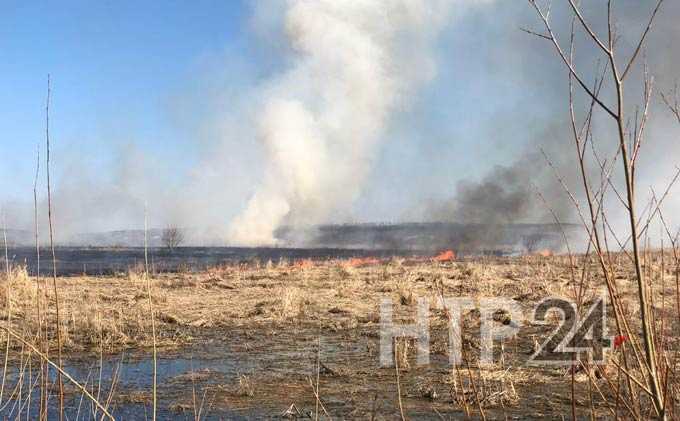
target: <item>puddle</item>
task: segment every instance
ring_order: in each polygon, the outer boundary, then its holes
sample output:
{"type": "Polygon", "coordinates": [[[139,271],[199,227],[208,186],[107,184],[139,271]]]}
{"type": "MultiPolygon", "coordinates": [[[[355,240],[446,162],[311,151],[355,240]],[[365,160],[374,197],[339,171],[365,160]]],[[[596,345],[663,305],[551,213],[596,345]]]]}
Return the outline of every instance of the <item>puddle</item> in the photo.
{"type": "MultiPolygon", "coordinates": [[[[231,411],[223,396],[238,395],[239,375],[252,379],[265,378],[269,381],[285,381],[291,377],[302,378],[314,375],[318,339],[309,331],[288,332],[261,331],[256,338],[246,331],[231,334],[225,331],[221,339],[213,339],[206,343],[186,347],[178,351],[159,351],[157,374],[158,419],[194,419],[192,399],[194,388],[199,402],[205,392],[204,419],[244,419],[278,417],[292,402],[273,398],[265,405],[255,404],[251,407],[231,411]]],[[[153,359],[149,353],[138,351],[105,357],[101,366],[102,388],[99,401],[106,401],[112,378],[117,377],[114,398],[110,407],[112,415],[117,419],[145,419],[151,416],[151,393],[153,382],[153,359]]],[[[100,373],[100,362],[97,356],[65,356],[65,370],[96,396],[100,373]]],[[[341,335],[322,337],[322,353],[333,358],[334,364],[343,365],[362,354],[361,345],[344,339],[341,335]]],[[[65,404],[67,419],[92,419],[91,406],[85,397],[80,405],[81,393],[65,381],[67,393],[65,404]]],[[[59,416],[56,386],[49,400],[50,418],[59,416]]],[[[37,414],[39,409],[39,392],[36,386],[32,394],[30,414],[37,414]]],[[[0,414],[4,417],[16,417],[19,405],[10,404],[0,414]]],[[[7,378],[13,388],[18,375],[15,369],[7,378]]],[[[29,388],[28,373],[25,373],[23,392],[29,388]]],[[[56,380],[56,371],[50,370],[52,381],[56,380]]],[[[35,369],[33,379],[38,377],[35,369]]]]}

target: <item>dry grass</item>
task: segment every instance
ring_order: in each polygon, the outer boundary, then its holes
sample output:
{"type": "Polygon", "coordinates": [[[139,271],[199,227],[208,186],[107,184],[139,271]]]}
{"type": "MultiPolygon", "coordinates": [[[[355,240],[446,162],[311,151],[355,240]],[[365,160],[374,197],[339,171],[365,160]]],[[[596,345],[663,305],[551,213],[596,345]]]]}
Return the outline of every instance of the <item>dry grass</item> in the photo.
{"type": "Polygon", "coordinates": [[[7,301],[7,287],[11,289],[12,293],[10,295],[13,304],[19,305],[22,304],[30,304],[35,299],[37,292],[37,288],[35,282],[30,278],[25,266],[12,266],[10,269],[9,279],[7,279],[8,276],[3,272],[0,276],[2,280],[3,287],[0,291],[0,299],[3,303],[7,301]]]}
{"type": "MultiPolygon", "coordinates": [[[[393,387],[395,373],[379,374],[377,350],[380,299],[392,297],[395,321],[412,322],[418,297],[430,300],[431,354],[441,361],[447,361],[447,320],[439,305],[441,293],[446,297],[468,296],[475,298],[503,296],[516,300],[528,314],[536,302],[547,296],[569,297],[573,292],[569,259],[559,256],[486,259],[442,263],[396,259],[378,264],[355,267],[339,261],[311,264],[285,263],[224,267],[200,273],[160,274],[151,278],[159,353],[215,337],[236,328],[274,340],[268,332],[290,335],[306,332],[345,336],[347,341],[366,347],[355,362],[324,367],[326,392],[347,397],[347,404],[363,408],[370,406],[370,390],[393,387]]],[[[400,369],[406,409],[434,404],[439,412],[452,409],[479,414],[478,406],[497,414],[557,414],[568,410],[570,375],[562,368],[535,368],[522,365],[528,354],[552,329],[525,325],[520,336],[506,340],[493,365],[478,365],[480,313],[474,309],[463,314],[463,335],[468,365],[453,369],[441,362],[438,369],[422,369],[415,364],[416,347],[413,341],[399,339],[396,352],[400,369]]],[[[66,352],[78,351],[114,353],[124,349],[151,348],[153,341],[144,276],[138,269],[121,276],[59,278],[63,347],[66,352]]],[[[284,382],[255,373],[239,376],[233,385],[225,385],[227,405],[258,407],[257,399],[314,399],[305,378],[284,382]]],[[[21,267],[12,270],[12,325],[16,331],[30,331],[37,326],[33,310],[37,292],[34,280],[21,267]]],[[[646,267],[653,274],[655,308],[672,314],[675,294],[674,271],[667,262],[662,269],[660,255],[651,255],[646,267]]],[[[574,377],[578,391],[576,399],[580,412],[590,412],[589,376],[598,376],[596,380],[606,399],[615,399],[607,389],[602,373],[616,380],[618,370],[611,364],[600,373],[579,371],[574,377]]],[[[635,290],[631,270],[622,259],[616,274],[629,321],[636,322],[635,290]]],[[[602,286],[598,272],[593,268],[586,303],[602,286]]],[[[592,389],[594,413],[601,415],[609,414],[596,389],[592,389]]],[[[678,328],[677,316],[665,318],[667,332],[678,328]]],[[[594,264],[583,257],[577,263],[577,270],[594,264]]],[[[678,349],[677,339],[670,335],[666,340],[678,349]]],[[[11,343],[16,355],[21,345],[16,341],[11,343]]],[[[49,305],[47,319],[55,320],[49,305]]],[[[244,346],[244,358],[252,352],[244,346]]]]}
{"type": "MultiPolygon", "coordinates": [[[[349,267],[341,262],[330,262],[302,268],[291,265],[269,265],[242,267],[226,267],[202,273],[160,274],[151,278],[161,337],[161,346],[181,345],[193,328],[259,324],[264,323],[305,325],[310,324],[331,327],[350,322],[365,323],[376,322],[380,300],[387,296],[399,305],[397,310],[410,311],[419,297],[429,297],[433,307],[438,305],[437,285],[447,297],[467,296],[475,298],[500,296],[511,298],[528,308],[542,298],[549,296],[569,297],[572,290],[566,258],[526,258],[488,260],[483,262],[467,261],[443,264],[426,262],[409,263],[396,260],[363,268],[349,267]],[[180,332],[171,340],[163,331],[180,332]]],[[[150,324],[144,274],[137,270],[130,270],[125,276],[60,278],[59,285],[63,311],[63,328],[68,337],[64,348],[85,350],[94,345],[99,346],[99,337],[103,336],[106,350],[113,352],[128,347],[145,347],[150,345],[150,324]]],[[[17,311],[22,308],[29,310],[34,306],[37,291],[35,282],[22,267],[13,268],[11,282],[15,324],[33,323],[32,311],[17,311]]],[[[621,283],[621,294],[633,300],[634,284],[621,283]]],[[[599,277],[595,272],[591,280],[593,294],[598,292],[599,277]]],[[[668,280],[666,284],[669,297],[675,284],[668,280]]],[[[5,301],[5,290],[0,288],[0,299],[5,301]]],[[[622,272],[618,276],[623,279],[630,274],[622,272]]],[[[631,316],[635,316],[634,306],[630,306],[631,316]]],[[[651,269],[658,269],[658,263],[654,262],[651,269]]]]}

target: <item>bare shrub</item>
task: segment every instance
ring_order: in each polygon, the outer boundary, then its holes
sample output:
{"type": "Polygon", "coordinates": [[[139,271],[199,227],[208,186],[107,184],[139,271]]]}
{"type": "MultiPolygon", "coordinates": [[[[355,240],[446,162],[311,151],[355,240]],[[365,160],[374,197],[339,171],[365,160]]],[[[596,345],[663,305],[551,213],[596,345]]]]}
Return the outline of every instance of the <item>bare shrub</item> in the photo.
{"type": "MultiPolygon", "coordinates": [[[[572,135],[585,203],[582,207],[546,155],[548,163],[573,202],[589,240],[586,256],[597,263],[611,302],[618,336],[627,339],[621,343],[622,355],[617,364],[623,374],[625,387],[617,388],[608,383],[609,390],[598,390],[612,415],[618,419],[622,404],[631,418],[642,418],[652,411],[660,420],[676,414],[673,389],[674,367],[670,362],[676,353],[663,338],[668,325],[656,323],[665,317],[654,305],[654,275],[648,263],[650,251],[647,228],[655,217],[663,218],[659,206],[680,174],[676,173],[663,196],[658,201],[654,193],[649,206],[651,212],[639,214],[639,201],[636,195],[636,167],[644,142],[654,85],[646,62],[640,66],[638,58],[644,55],[645,41],[664,0],[657,0],[638,39],[632,44],[619,43],[612,1],[606,2],[606,24],[604,37],[585,17],[578,1],[569,0],[571,31],[566,49],[553,30],[550,3],[528,0],[542,23],[542,30],[525,30],[550,44],[567,71],[569,92],[568,101],[572,135]],[[592,79],[575,63],[576,36],[584,36],[593,50],[604,60],[604,66],[599,66],[592,79]],[[616,147],[616,153],[601,156],[592,145],[595,141],[593,127],[602,119],[611,124],[611,145],[616,147]],[[623,233],[613,230],[607,221],[609,210],[605,210],[606,198],[613,191],[627,217],[627,227],[623,233]],[[633,281],[625,286],[615,275],[620,266],[611,259],[610,239],[615,239],[619,247],[618,251],[629,259],[633,272],[625,277],[633,281]],[[630,105],[627,94],[635,80],[626,77],[637,72],[641,75],[642,97],[639,103],[630,105]],[[630,285],[638,301],[630,307],[620,298],[620,291],[630,285]],[[590,162],[597,163],[599,178],[587,169],[590,162]],[[585,98],[583,116],[576,109],[581,95],[585,98]],[[621,184],[615,176],[615,166],[621,166],[621,184]],[[628,406],[628,401],[637,403],[628,406]]],[[[587,267],[579,276],[572,267],[571,272],[574,299],[580,312],[586,303],[588,278],[593,275],[587,267]]],[[[575,366],[572,370],[572,419],[577,416],[574,382],[575,366]]],[[[592,386],[589,364],[573,356],[588,375],[592,386]]],[[[672,110],[675,103],[665,99],[666,105],[672,110]]]]}
{"type": "Polygon", "coordinates": [[[174,250],[176,248],[180,246],[184,243],[185,237],[184,233],[182,229],[175,226],[168,226],[163,230],[161,240],[163,245],[170,250],[174,250]]]}

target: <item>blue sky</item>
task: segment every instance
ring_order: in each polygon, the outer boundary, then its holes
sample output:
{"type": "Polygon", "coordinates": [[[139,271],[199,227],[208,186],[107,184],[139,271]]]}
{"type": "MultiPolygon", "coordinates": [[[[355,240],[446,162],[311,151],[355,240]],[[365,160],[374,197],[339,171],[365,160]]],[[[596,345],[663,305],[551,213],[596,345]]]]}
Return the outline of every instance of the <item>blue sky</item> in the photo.
{"type": "MultiPolygon", "coordinates": [[[[67,2],[7,2],[0,18],[0,152],[0,199],[4,202],[31,202],[36,142],[44,143],[44,107],[47,72],[52,80],[51,126],[54,182],[58,191],[63,177],[89,179],[103,190],[117,185],[121,159],[131,148],[146,160],[155,179],[178,185],[193,171],[200,171],[205,156],[214,153],[211,146],[222,142],[218,127],[257,83],[286,68],[285,53],[276,32],[277,22],[259,26],[275,28],[273,33],[258,33],[253,24],[254,3],[235,1],[155,2],[108,2],[73,1],[67,2]]],[[[473,29],[487,24],[491,35],[517,40],[520,35],[515,24],[489,20],[489,9],[482,8],[442,35],[435,49],[438,76],[413,97],[409,106],[392,118],[369,179],[350,219],[389,220],[409,218],[423,201],[450,197],[459,179],[479,176],[495,164],[507,161],[521,152],[526,136],[516,136],[517,122],[509,120],[501,138],[499,115],[518,106],[533,107],[532,115],[543,113],[543,105],[534,106],[542,88],[520,89],[525,68],[523,58],[508,56],[492,38],[474,36],[473,29]]],[[[246,136],[228,148],[230,169],[222,174],[224,188],[230,197],[218,211],[233,217],[252,192],[258,179],[258,148],[256,139],[246,136]]],[[[257,19],[280,19],[275,7],[257,19]]],[[[177,196],[185,186],[167,194],[177,196]]],[[[505,6],[499,13],[515,10],[505,6]]]]}
{"type": "Polygon", "coordinates": [[[0,187],[5,194],[19,197],[31,182],[36,143],[44,140],[44,107],[47,72],[51,74],[53,88],[51,118],[55,160],[61,150],[77,151],[96,168],[107,163],[107,156],[121,143],[132,142],[139,148],[173,156],[184,156],[191,151],[189,139],[173,125],[165,102],[180,87],[191,83],[192,74],[206,58],[225,54],[248,55],[249,41],[243,36],[248,8],[237,1],[157,2],[68,2],[5,2],[0,20],[0,127],[0,153],[5,157],[0,168],[0,187]]]}
{"type": "MultiPolygon", "coordinates": [[[[4,2],[0,23],[0,203],[31,202],[36,143],[44,143],[44,105],[47,73],[51,74],[53,90],[51,114],[53,151],[53,173],[57,190],[62,183],[61,177],[92,179],[104,190],[119,185],[122,157],[142,157],[150,179],[170,184],[163,198],[185,195],[190,175],[201,171],[223,190],[209,195],[219,219],[237,215],[259,181],[260,150],[251,132],[223,133],[239,126],[248,97],[255,86],[286,69],[289,52],[277,33],[277,0],[262,3],[234,0],[181,2],[83,1],[53,2],[4,2]],[[269,33],[258,32],[253,22],[254,3],[272,6],[269,14],[255,18],[274,20],[259,26],[271,29],[269,33]],[[214,155],[224,160],[205,160],[214,155]],[[236,137],[229,144],[223,137],[236,137]]],[[[417,209],[426,201],[450,199],[461,179],[479,179],[495,165],[511,163],[528,149],[538,150],[542,131],[556,120],[566,121],[566,102],[556,96],[566,88],[561,66],[544,42],[527,37],[517,27],[536,24],[531,10],[510,1],[479,7],[442,33],[434,48],[438,75],[411,98],[409,106],[393,115],[368,180],[350,218],[364,220],[419,219],[417,209]]],[[[127,221],[122,213],[115,224],[107,228],[124,228],[127,221]]]]}

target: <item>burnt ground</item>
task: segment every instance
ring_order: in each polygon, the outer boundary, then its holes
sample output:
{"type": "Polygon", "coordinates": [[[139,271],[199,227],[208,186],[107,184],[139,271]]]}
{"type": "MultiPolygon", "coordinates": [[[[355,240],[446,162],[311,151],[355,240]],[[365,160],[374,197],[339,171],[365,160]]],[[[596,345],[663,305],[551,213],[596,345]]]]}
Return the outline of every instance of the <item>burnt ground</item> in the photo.
{"type": "MultiPolygon", "coordinates": [[[[148,248],[149,265],[151,273],[172,272],[200,272],[222,265],[232,265],[242,263],[292,261],[303,259],[312,259],[316,261],[326,261],[330,259],[360,257],[371,257],[388,258],[395,256],[431,255],[436,252],[429,250],[410,251],[402,249],[398,250],[384,249],[378,250],[358,249],[322,248],[249,247],[180,247],[172,250],[162,247],[148,248]]],[[[145,251],[143,247],[66,247],[60,246],[55,249],[57,276],[96,276],[124,274],[130,269],[145,264],[145,251]]],[[[34,247],[16,247],[9,249],[9,261],[15,265],[25,265],[30,275],[36,275],[39,269],[41,275],[50,276],[53,270],[50,249],[41,247],[41,260],[39,268],[34,247]]],[[[4,267],[4,254],[0,259],[4,267]]]]}

